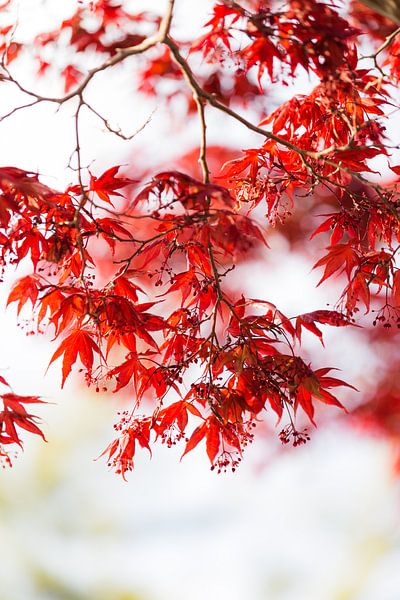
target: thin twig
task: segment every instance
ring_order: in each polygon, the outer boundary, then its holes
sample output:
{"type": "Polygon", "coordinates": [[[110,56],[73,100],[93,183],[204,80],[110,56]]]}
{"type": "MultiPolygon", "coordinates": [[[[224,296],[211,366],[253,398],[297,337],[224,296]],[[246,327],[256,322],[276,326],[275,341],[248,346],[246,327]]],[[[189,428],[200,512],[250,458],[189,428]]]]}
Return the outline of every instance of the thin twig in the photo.
{"type": "Polygon", "coordinates": [[[91,112],[101,120],[108,131],[113,134],[119,137],[125,141],[130,141],[142,131],[143,131],[150,122],[154,114],[156,109],[154,109],[144,123],[130,135],[124,134],[120,128],[116,129],[109,123],[109,121],[90,104],[84,99],[83,103],[90,112],[91,112]]]}

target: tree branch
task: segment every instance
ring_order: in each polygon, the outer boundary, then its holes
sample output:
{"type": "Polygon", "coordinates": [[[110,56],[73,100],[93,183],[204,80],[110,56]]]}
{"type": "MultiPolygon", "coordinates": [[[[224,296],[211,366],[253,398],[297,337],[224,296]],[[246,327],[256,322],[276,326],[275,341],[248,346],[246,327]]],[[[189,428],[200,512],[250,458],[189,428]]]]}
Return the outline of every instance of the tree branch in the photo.
{"type": "Polygon", "coordinates": [[[0,78],[4,81],[8,81],[14,84],[24,93],[35,98],[41,102],[50,102],[62,104],[75,97],[80,97],[94,76],[103,71],[124,61],[126,58],[143,53],[160,43],[163,43],[169,32],[172,19],[175,0],[168,0],[167,10],[162,19],[158,31],[153,35],[148,37],[140,43],[130,47],[118,50],[116,54],[94,69],[90,70],[79,86],[69,93],[60,97],[54,97],[42,96],[26,88],[12,77],[10,73],[3,63],[2,66],[7,75],[0,78]]]}

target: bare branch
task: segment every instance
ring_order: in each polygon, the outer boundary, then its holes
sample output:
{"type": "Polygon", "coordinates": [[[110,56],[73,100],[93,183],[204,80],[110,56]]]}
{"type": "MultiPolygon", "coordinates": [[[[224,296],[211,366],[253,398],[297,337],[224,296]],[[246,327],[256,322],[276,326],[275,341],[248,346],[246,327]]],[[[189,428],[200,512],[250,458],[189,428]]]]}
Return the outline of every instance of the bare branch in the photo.
{"type": "Polygon", "coordinates": [[[143,131],[150,122],[154,114],[156,109],[153,110],[143,124],[138,128],[130,135],[124,134],[120,128],[116,129],[111,125],[107,118],[102,115],[90,104],[86,100],[82,100],[85,107],[102,121],[105,127],[109,132],[126,141],[130,141],[131,140],[142,131],[143,131]]]}

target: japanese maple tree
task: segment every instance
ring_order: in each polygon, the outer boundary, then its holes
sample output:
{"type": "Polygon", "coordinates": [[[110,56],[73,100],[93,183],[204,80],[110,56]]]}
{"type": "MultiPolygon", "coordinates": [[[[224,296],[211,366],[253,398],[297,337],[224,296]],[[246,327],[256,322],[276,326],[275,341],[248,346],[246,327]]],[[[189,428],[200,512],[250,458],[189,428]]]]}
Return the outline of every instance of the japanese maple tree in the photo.
{"type": "MultiPolygon", "coordinates": [[[[188,0],[148,2],[142,12],[131,1],[99,0],[76,2],[57,27],[26,40],[19,37],[20,22],[14,19],[16,0],[2,3],[0,85],[18,90],[21,101],[1,115],[1,122],[38,105],[73,107],[75,143],[69,164],[71,183],[66,189],[51,188],[38,173],[25,171],[18,165],[0,167],[0,252],[3,269],[29,262],[31,272],[16,280],[7,302],[31,313],[32,327],[55,338],[51,362],[61,367],[61,388],[73,372],[82,371],[87,385],[99,392],[127,393],[131,404],[114,427],[116,437],[103,452],[110,466],[124,477],[134,466],[135,450],[161,442],[169,446],[182,443],[182,455],[204,446],[213,470],[236,469],[261,420],[278,421],[280,441],[298,446],[308,440],[310,428],[301,426],[305,416],[314,427],[316,406],[323,404],[342,409],[344,388],[355,389],[315,358],[316,367],[300,347],[305,329],[322,342],[324,327],[363,327],[372,340],[393,347],[393,357],[375,390],[362,390],[363,400],[353,415],[399,440],[400,391],[393,377],[398,364],[393,331],[400,326],[400,272],[397,256],[400,245],[400,166],[391,128],[398,105],[397,83],[400,76],[400,31],[390,10],[375,12],[365,4],[303,0],[223,0],[207,3],[208,22],[189,24],[197,33],[189,39],[175,26],[178,8],[188,0]],[[128,70],[141,99],[156,97],[168,112],[173,126],[177,110],[190,128],[194,122],[198,133],[191,139],[193,153],[177,149],[175,161],[168,165],[137,165],[133,158],[123,167],[112,160],[104,173],[82,161],[82,120],[90,112],[108,132],[128,142],[133,136],[121,130],[88,99],[100,72],[128,70]],[[234,269],[257,253],[271,253],[267,237],[275,227],[303,252],[311,252],[323,286],[333,280],[343,288],[338,297],[333,288],[331,307],[288,316],[267,298],[252,298],[234,277],[234,269]],[[252,147],[217,146],[208,144],[209,118],[213,112],[259,136],[252,147]],[[38,84],[50,77],[59,81],[60,95],[42,95],[16,74],[19,63],[36,71],[38,84]],[[283,88],[308,76],[308,90],[281,101],[283,88]],[[376,165],[389,165],[392,176],[386,179],[377,174],[376,165]],[[327,250],[316,255],[315,236],[327,250]]],[[[42,401],[36,396],[18,396],[1,376],[0,455],[8,463],[11,448],[22,445],[25,431],[45,437],[30,407],[42,401]]]]}

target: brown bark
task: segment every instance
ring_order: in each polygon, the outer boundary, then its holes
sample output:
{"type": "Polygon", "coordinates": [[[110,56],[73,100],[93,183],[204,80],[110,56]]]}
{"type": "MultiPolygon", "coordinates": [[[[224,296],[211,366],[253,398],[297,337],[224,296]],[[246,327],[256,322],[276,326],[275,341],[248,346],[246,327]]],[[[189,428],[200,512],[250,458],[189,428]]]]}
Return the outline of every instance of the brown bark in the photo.
{"type": "Polygon", "coordinates": [[[386,17],[391,20],[396,24],[400,24],[400,0],[360,0],[360,2],[367,6],[378,13],[386,17]]]}

